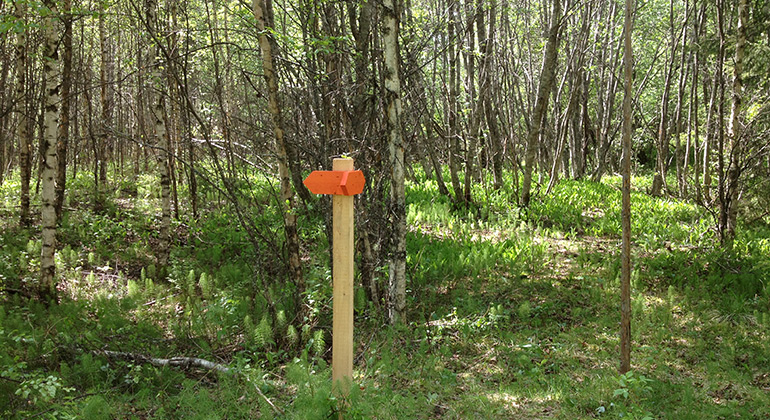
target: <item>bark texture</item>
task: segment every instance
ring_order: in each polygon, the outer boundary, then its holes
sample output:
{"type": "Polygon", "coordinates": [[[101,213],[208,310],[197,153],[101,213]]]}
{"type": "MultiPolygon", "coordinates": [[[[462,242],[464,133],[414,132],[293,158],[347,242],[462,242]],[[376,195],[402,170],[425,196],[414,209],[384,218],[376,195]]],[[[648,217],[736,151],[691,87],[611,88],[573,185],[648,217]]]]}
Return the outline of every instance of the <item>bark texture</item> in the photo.
{"type": "MultiPolygon", "coordinates": [[[[152,62],[150,66],[150,79],[153,87],[148,92],[148,100],[150,104],[153,132],[153,143],[156,147],[156,158],[159,172],[161,191],[161,222],[159,231],[158,262],[161,267],[165,268],[168,264],[171,242],[170,228],[171,220],[171,181],[169,161],[170,148],[165,111],[166,80],[160,70],[161,62],[160,39],[155,38],[155,47],[150,55],[152,62]]],[[[157,19],[157,5],[156,0],[147,0],[147,28],[154,37],[158,30],[157,19]]]]}
{"type": "Polygon", "coordinates": [[[70,120],[71,91],[72,79],[72,27],[71,0],[67,0],[62,4],[65,10],[63,18],[64,32],[62,40],[62,64],[61,105],[59,121],[57,144],[57,167],[55,189],[55,208],[57,216],[57,221],[61,220],[61,216],[65,193],[66,179],[66,167],[69,142],[70,120]]]}
{"type": "Polygon", "coordinates": [[[399,25],[400,11],[397,3],[393,0],[383,0],[382,11],[384,19],[383,34],[385,69],[385,90],[386,124],[391,172],[391,190],[390,211],[392,250],[390,261],[388,314],[391,324],[405,323],[406,317],[406,223],[404,145],[401,124],[401,89],[399,69],[399,25]]]}
{"type": "Polygon", "coordinates": [[[555,78],[561,20],[562,10],[561,0],[554,0],[550,27],[544,55],[542,68],[535,105],[531,119],[530,128],[527,135],[527,141],[521,198],[521,207],[528,207],[530,202],[532,178],[542,125],[543,117],[545,113],[555,78]]]}
{"type": "Polygon", "coordinates": [[[731,241],[735,235],[737,220],[737,206],[741,190],[740,179],[742,169],[741,160],[744,153],[743,146],[741,116],[743,97],[743,72],[746,41],[746,26],[748,19],[748,7],[747,0],[738,0],[738,15],[737,36],[736,40],[733,71],[732,102],[730,118],[728,122],[729,159],[725,181],[719,181],[726,184],[724,194],[721,198],[719,230],[722,241],[731,241]]]}
{"type": "Polygon", "coordinates": [[[42,168],[41,197],[41,218],[42,228],[41,273],[39,291],[41,298],[45,301],[56,299],[56,269],[55,262],[56,232],[57,219],[55,205],[55,180],[57,168],[57,139],[59,119],[60,91],[60,61],[58,53],[58,44],[61,34],[59,27],[60,21],[56,15],[57,9],[55,2],[50,0],[43,3],[51,11],[46,18],[44,30],[43,63],[43,71],[46,89],[44,100],[44,118],[43,137],[41,145],[41,153],[44,159],[41,163],[42,168]]]}
{"type": "Polygon", "coordinates": [[[284,128],[273,49],[272,44],[268,36],[266,16],[272,14],[263,0],[254,0],[253,9],[259,33],[259,43],[262,56],[262,63],[268,94],[268,110],[271,116],[275,143],[275,151],[279,169],[280,195],[288,255],[288,266],[291,280],[295,283],[297,290],[295,294],[297,310],[301,313],[301,296],[304,289],[304,280],[299,252],[299,240],[297,228],[297,219],[294,209],[294,194],[291,186],[292,176],[290,170],[290,163],[284,136],[284,128]]]}
{"type": "Polygon", "coordinates": [[[625,7],[624,42],[624,68],[625,88],[623,104],[622,147],[623,151],[622,174],[622,198],[621,221],[622,229],[621,270],[621,342],[620,373],[624,374],[631,369],[630,359],[631,339],[631,308],[630,289],[631,267],[631,224],[630,220],[631,212],[630,198],[631,184],[631,110],[632,88],[632,47],[631,42],[632,20],[632,0],[626,0],[625,7]]]}
{"type": "MultiPolygon", "coordinates": [[[[30,178],[30,170],[31,142],[27,103],[27,45],[28,39],[26,29],[17,34],[15,46],[16,76],[16,102],[17,124],[16,132],[19,143],[18,154],[21,186],[20,187],[20,225],[26,227],[30,225],[30,198],[29,194],[30,178]]],[[[18,0],[14,4],[15,18],[23,22],[26,18],[26,2],[18,0]]]]}

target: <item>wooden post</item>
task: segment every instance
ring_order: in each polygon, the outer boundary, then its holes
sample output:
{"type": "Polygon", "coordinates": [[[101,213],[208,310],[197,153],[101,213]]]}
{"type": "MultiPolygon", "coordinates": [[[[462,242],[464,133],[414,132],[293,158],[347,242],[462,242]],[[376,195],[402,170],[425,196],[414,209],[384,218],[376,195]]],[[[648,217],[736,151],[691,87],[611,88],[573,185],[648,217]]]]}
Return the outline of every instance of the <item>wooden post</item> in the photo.
{"type": "MultiPolygon", "coordinates": [[[[354,288],[353,282],[354,272],[354,195],[333,195],[333,196],[333,333],[332,344],[332,370],[333,390],[340,396],[347,396],[349,392],[349,385],[352,380],[353,354],[354,288]]],[[[354,167],[354,160],[350,159],[333,159],[333,171],[352,171],[354,167]]]]}
{"type": "Polygon", "coordinates": [[[354,170],[354,163],[352,159],[341,158],[333,160],[333,171],[314,171],[304,181],[305,186],[314,194],[333,194],[333,321],[332,344],[332,369],[333,391],[338,397],[345,397],[349,394],[352,377],[353,363],[354,275],[354,195],[361,193],[365,185],[363,172],[354,170]]]}

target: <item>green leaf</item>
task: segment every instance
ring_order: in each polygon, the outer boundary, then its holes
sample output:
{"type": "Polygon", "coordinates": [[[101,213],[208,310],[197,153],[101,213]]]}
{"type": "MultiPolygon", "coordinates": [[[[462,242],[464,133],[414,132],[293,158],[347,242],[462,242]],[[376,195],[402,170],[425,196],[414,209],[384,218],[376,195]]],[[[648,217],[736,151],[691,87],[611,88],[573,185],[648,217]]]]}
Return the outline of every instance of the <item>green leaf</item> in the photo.
{"type": "Polygon", "coordinates": [[[629,395],[629,393],[627,389],[623,388],[619,388],[614,391],[613,396],[614,397],[621,395],[625,398],[623,399],[628,399],[629,395]]]}

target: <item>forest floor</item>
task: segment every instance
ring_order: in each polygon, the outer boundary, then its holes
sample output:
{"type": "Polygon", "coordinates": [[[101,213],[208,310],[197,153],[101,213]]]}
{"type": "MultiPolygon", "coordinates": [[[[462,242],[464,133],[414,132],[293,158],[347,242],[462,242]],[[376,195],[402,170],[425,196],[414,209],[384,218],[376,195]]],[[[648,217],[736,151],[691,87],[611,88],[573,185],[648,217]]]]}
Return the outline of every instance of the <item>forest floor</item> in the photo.
{"type": "MultiPolygon", "coordinates": [[[[350,399],[338,402],[330,390],[331,285],[319,229],[305,226],[309,321],[296,330],[281,311],[273,324],[267,317],[255,285],[265,284],[250,262],[257,255],[224,207],[213,205],[198,224],[176,222],[176,248],[167,274],[154,266],[157,185],[142,185],[129,196],[115,196],[105,212],[90,212],[87,200],[70,210],[61,227],[58,266],[62,303],[50,307],[23,296],[34,285],[40,243],[37,231],[16,227],[15,184],[8,180],[0,190],[0,348],[0,414],[3,418],[172,419],[223,419],[252,418],[325,419],[342,410],[344,418],[377,419],[589,419],[770,419],[770,284],[770,232],[767,221],[742,228],[732,247],[724,248],[715,240],[710,213],[686,201],[649,197],[640,190],[633,194],[632,372],[619,376],[619,180],[610,176],[603,184],[571,181],[560,182],[549,197],[536,197],[528,214],[518,211],[509,189],[491,193],[474,191],[478,207],[458,212],[419,171],[408,187],[408,324],[389,328],[380,309],[356,292],[355,378],[350,399]],[[230,370],[226,373],[181,358],[177,366],[159,366],[159,359],[198,357],[230,370]]],[[[75,196],[89,192],[85,181],[72,186],[75,196]]],[[[649,179],[639,177],[633,183],[643,187],[649,179]]],[[[269,290],[280,300],[281,289],[269,290]]]]}

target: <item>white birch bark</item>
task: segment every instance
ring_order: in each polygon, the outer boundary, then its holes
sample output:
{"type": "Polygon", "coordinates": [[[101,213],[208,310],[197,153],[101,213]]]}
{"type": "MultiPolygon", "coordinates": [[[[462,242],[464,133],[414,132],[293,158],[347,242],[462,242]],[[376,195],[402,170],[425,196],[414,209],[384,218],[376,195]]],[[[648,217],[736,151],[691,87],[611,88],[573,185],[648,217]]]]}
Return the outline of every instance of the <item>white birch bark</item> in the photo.
{"type": "Polygon", "coordinates": [[[399,69],[399,46],[398,42],[399,22],[399,6],[394,0],[384,0],[382,4],[384,20],[383,34],[385,69],[385,83],[386,107],[388,142],[391,171],[391,207],[390,211],[392,243],[393,248],[390,260],[388,313],[391,324],[405,323],[406,315],[406,279],[405,275],[406,267],[406,250],[405,175],[404,146],[401,125],[401,93],[399,69]]]}
{"type": "MultiPolygon", "coordinates": [[[[171,215],[171,188],[169,159],[170,147],[165,119],[165,79],[159,70],[159,59],[160,47],[156,46],[155,50],[149,56],[155,62],[151,64],[150,79],[153,87],[149,91],[149,102],[151,106],[151,115],[153,126],[153,144],[157,147],[156,152],[161,188],[161,223],[159,231],[159,239],[158,262],[161,267],[167,267],[171,241],[170,231],[171,215]],[[153,95],[158,95],[154,99],[153,95]]],[[[157,33],[156,22],[157,4],[155,0],[147,0],[147,14],[148,30],[153,34],[157,33]]],[[[161,41],[156,38],[155,44],[161,41]]]]}
{"type": "Polygon", "coordinates": [[[42,234],[41,269],[39,291],[41,297],[45,300],[56,298],[56,271],[55,267],[56,227],[57,220],[55,206],[55,181],[57,166],[57,141],[59,117],[60,95],[60,77],[58,47],[58,42],[61,34],[59,30],[59,20],[56,14],[56,6],[54,1],[47,0],[43,4],[51,10],[45,19],[43,55],[43,72],[46,88],[44,100],[44,121],[42,147],[42,154],[45,158],[42,163],[41,202],[42,234]]]}

